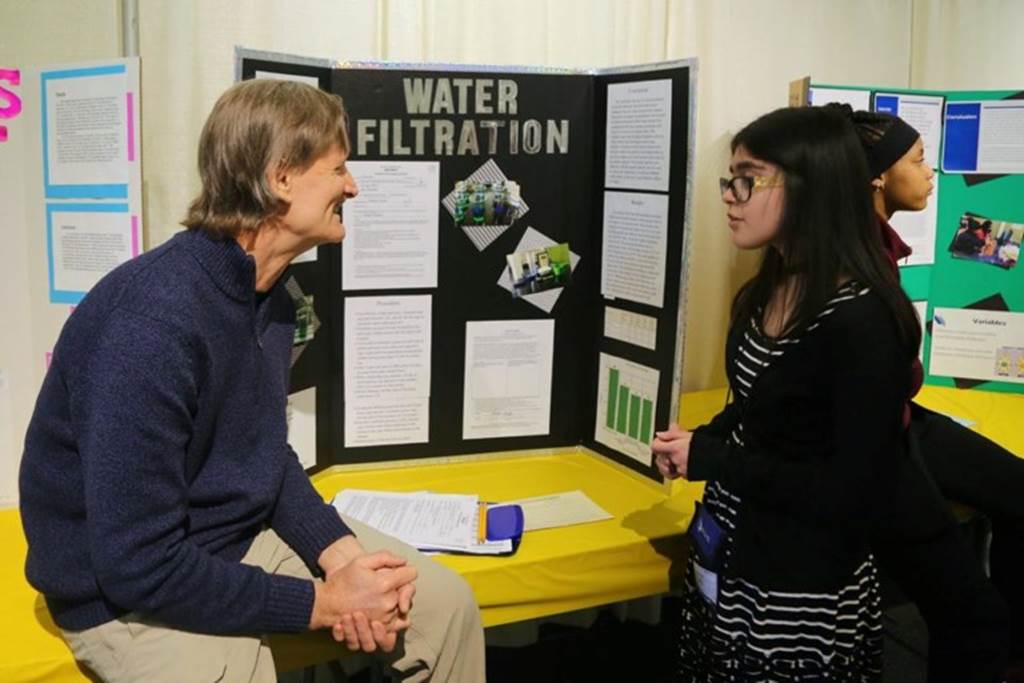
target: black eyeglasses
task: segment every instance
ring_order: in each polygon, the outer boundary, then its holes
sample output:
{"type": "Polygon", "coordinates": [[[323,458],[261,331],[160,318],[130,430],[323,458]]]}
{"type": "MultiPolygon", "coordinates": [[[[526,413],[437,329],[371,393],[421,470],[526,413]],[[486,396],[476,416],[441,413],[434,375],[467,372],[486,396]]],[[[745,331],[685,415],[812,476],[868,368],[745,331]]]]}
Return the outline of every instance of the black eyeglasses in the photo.
{"type": "Polygon", "coordinates": [[[780,174],[768,177],[758,176],[736,176],[728,179],[723,177],[719,179],[720,191],[723,198],[726,192],[731,190],[735,201],[740,204],[749,201],[754,189],[759,188],[777,187],[784,185],[784,179],[780,174]]]}

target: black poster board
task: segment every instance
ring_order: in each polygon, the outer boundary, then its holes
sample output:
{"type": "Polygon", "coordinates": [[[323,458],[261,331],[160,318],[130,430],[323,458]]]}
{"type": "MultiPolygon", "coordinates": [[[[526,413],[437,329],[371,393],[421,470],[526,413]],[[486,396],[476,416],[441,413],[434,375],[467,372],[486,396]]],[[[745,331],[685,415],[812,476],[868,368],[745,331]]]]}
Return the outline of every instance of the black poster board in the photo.
{"type": "Polygon", "coordinates": [[[599,71],[422,65],[342,64],[238,49],[237,78],[246,79],[269,73],[306,80],[342,97],[349,114],[353,161],[438,161],[440,178],[437,288],[342,291],[342,248],[321,246],[316,262],[293,264],[288,273],[313,300],[320,329],[293,366],[291,391],[317,386],[317,466],[582,445],[654,478],[658,476],[651,466],[594,440],[598,393],[598,356],[602,352],[658,370],[659,379],[653,419],[655,428],[664,428],[678,412],[682,351],[682,324],[692,162],[694,63],[690,61],[599,71]],[[667,193],[668,202],[664,300],[661,307],[604,298],[601,291],[602,232],[605,189],[605,115],[609,84],[671,80],[671,137],[667,193]],[[418,295],[431,295],[431,364],[428,442],[344,448],[344,307],[349,297],[418,295]],[[464,439],[462,430],[467,322],[473,321],[554,320],[553,375],[549,432],[540,436],[464,439]],[[558,243],[567,243],[578,260],[550,313],[495,284],[523,236],[531,229],[558,243]],[[518,182],[527,211],[502,232],[461,228],[442,202],[457,183],[484,169],[496,169],[507,179],[518,182]],[[658,319],[655,350],[604,337],[604,315],[608,306],[658,319]],[[453,94],[454,107],[410,106],[411,84],[436,86],[444,81],[453,94]],[[475,88],[485,88],[484,109],[476,111],[475,88]]]}

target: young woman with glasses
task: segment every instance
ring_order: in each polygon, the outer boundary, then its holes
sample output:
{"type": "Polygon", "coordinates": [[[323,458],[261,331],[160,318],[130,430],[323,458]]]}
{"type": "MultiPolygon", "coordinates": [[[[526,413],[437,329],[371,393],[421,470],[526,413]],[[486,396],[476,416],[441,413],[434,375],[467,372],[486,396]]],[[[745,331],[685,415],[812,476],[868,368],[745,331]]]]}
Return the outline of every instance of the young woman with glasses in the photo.
{"type": "Polygon", "coordinates": [[[889,510],[881,503],[897,495],[896,483],[912,464],[904,449],[902,413],[910,382],[909,369],[922,335],[912,306],[878,244],[877,220],[866,188],[871,180],[860,143],[851,121],[840,112],[818,108],[781,109],[756,119],[733,138],[729,179],[720,182],[732,239],[740,249],[765,249],[761,267],[735,296],[726,347],[727,371],[734,399],[711,423],[690,433],[675,426],[659,434],[651,446],[663,475],[707,482],[704,498],[689,532],[694,546],[684,594],[681,673],[689,681],[804,680],[870,681],[881,674],[882,633],[878,579],[868,537],[889,510]]]}

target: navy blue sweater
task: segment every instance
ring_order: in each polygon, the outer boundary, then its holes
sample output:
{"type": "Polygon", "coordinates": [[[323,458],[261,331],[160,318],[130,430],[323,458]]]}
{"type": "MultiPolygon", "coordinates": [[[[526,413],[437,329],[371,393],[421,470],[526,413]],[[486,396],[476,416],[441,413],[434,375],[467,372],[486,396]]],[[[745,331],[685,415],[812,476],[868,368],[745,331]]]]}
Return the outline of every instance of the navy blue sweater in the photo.
{"type": "Polygon", "coordinates": [[[256,534],[268,525],[312,567],[327,545],[350,532],[332,508],[320,499],[287,441],[286,402],[295,308],[280,281],[257,304],[254,263],[234,240],[219,241],[185,230],[165,244],[117,268],[93,288],[63,328],[28,429],[20,474],[21,514],[29,548],[26,571],[29,582],[42,593],[57,624],[67,630],[86,629],[132,611],[176,628],[198,632],[228,634],[301,631],[308,627],[315,593],[311,581],[273,575],[240,562],[256,534]]]}

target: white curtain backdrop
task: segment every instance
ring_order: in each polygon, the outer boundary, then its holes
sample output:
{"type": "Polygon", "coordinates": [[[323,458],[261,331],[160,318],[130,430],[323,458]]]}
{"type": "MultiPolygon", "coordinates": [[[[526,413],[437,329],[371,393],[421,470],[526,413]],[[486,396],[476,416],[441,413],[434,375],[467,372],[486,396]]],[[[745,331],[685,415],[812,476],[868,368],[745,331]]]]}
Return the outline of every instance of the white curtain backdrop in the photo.
{"type": "MultiPolygon", "coordinates": [[[[1009,0],[496,0],[138,0],[138,43],[142,66],[142,126],[145,244],[150,249],[172,235],[198,185],[194,154],[201,126],[216,97],[234,81],[234,46],[334,59],[581,67],[635,64],[689,57],[698,57],[696,175],[683,386],[688,391],[724,385],[723,346],[730,296],[756,265],[756,255],[737,252],[729,243],[716,183],[725,167],[730,136],[759,114],[785,104],[789,81],[808,75],[820,82],[895,87],[958,88],[1024,88],[1024,44],[1016,34],[1024,23],[1024,2],[1009,0]]],[[[24,431],[44,370],[42,351],[51,347],[68,310],[47,303],[45,255],[39,251],[41,228],[24,205],[19,169],[29,155],[38,155],[38,144],[0,144],[0,205],[7,207],[6,267],[0,317],[5,323],[0,342],[0,413],[4,413],[2,392],[9,392],[9,415],[0,414],[0,496],[20,454],[24,431]],[[10,420],[9,438],[3,436],[4,419],[10,420]]],[[[0,69],[121,56],[121,0],[0,0],[0,69]]]]}
{"type": "Polygon", "coordinates": [[[914,2],[912,37],[913,53],[911,75],[912,87],[926,89],[950,89],[973,90],[1000,89],[1017,90],[1024,89],[1024,40],[1021,33],[1024,28],[1024,3],[1019,0],[918,0],[914,2]]]}

